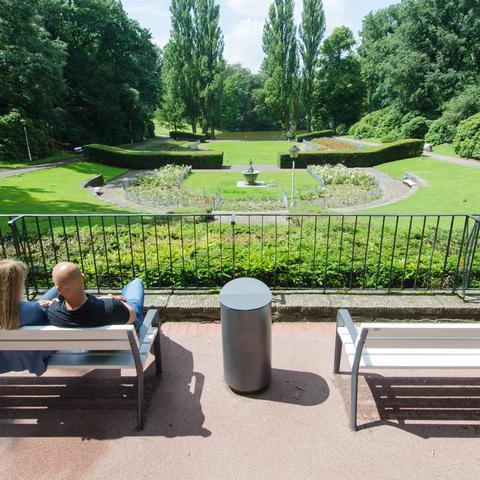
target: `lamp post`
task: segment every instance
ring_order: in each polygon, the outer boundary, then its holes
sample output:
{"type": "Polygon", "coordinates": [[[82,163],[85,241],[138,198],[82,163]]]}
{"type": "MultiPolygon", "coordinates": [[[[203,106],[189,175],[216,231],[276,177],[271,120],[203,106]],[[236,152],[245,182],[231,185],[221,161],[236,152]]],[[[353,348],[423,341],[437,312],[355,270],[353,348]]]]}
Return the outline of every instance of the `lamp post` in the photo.
{"type": "Polygon", "coordinates": [[[31,163],[32,159],[31,153],[30,149],[28,136],[26,126],[26,121],[23,119],[21,119],[20,122],[23,127],[26,143],[29,160],[31,163]]]}
{"type": "Polygon", "coordinates": [[[293,206],[295,202],[294,194],[295,190],[295,161],[298,157],[300,149],[295,145],[294,145],[289,149],[289,153],[292,160],[292,180],[291,201],[291,206],[293,206]]]}

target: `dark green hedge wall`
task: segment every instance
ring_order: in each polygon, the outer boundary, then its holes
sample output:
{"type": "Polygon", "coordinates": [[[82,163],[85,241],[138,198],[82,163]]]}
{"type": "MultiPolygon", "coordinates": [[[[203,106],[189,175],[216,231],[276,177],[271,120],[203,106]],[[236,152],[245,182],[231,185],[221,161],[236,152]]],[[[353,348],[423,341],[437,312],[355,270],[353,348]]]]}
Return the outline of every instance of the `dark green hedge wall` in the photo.
{"type": "Polygon", "coordinates": [[[91,144],[83,147],[84,155],[91,161],[129,169],[152,169],[161,167],[169,164],[184,165],[188,165],[196,169],[221,169],[223,165],[223,152],[203,151],[193,151],[189,152],[179,151],[136,151],[98,144],[91,144]]]}
{"type": "MultiPolygon", "coordinates": [[[[424,140],[406,139],[389,144],[357,151],[333,152],[324,152],[310,151],[300,152],[298,159],[296,161],[296,168],[305,168],[309,165],[321,165],[328,164],[332,165],[340,163],[348,167],[369,167],[402,159],[422,156],[424,140]]],[[[285,154],[280,154],[277,162],[280,168],[291,168],[292,162],[289,153],[285,154]]]]}
{"type": "Polygon", "coordinates": [[[199,140],[203,143],[205,143],[208,137],[206,134],[196,134],[188,132],[178,131],[171,131],[170,130],[169,135],[172,139],[177,140],[197,141],[199,140]]]}
{"type": "Polygon", "coordinates": [[[333,130],[324,130],[320,131],[316,131],[305,134],[297,135],[296,140],[298,142],[302,142],[305,140],[311,140],[316,138],[329,137],[333,136],[334,133],[333,130]]]}

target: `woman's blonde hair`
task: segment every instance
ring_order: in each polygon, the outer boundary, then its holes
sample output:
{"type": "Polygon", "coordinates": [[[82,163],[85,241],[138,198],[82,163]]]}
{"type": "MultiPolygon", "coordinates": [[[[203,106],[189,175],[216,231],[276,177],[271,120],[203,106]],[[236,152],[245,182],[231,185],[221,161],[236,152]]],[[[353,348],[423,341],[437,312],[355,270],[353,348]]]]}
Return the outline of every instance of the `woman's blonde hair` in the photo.
{"type": "Polygon", "coordinates": [[[0,327],[7,330],[15,329],[19,327],[20,319],[19,309],[26,276],[28,268],[24,263],[19,261],[6,259],[7,260],[0,260],[0,327]]]}

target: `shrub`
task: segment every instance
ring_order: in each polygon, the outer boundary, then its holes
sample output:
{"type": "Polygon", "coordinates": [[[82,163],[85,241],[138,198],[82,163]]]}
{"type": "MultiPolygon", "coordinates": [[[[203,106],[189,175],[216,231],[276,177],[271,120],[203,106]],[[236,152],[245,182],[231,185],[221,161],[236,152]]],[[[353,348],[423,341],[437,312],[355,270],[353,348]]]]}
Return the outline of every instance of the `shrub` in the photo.
{"type": "Polygon", "coordinates": [[[402,127],[401,132],[402,137],[407,138],[424,139],[427,132],[429,128],[429,121],[425,117],[421,116],[414,116],[404,123],[402,127]]]}
{"type": "Polygon", "coordinates": [[[435,145],[453,142],[456,134],[458,125],[464,120],[480,112],[480,85],[471,85],[458,95],[445,104],[442,116],[431,124],[429,131],[426,137],[426,141],[435,145]]]}
{"type": "MultiPolygon", "coordinates": [[[[333,165],[341,163],[347,167],[369,167],[397,160],[421,156],[424,144],[423,140],[411,139],[405,139],[391,144],[373,147],[358,151],[330,152],[308,151],[300,152],[298,159],[296,161],[296,168],[305,168],[309,165],[323,165],[328,164],[333,165]]],[[[280,154],[278,158],[278,165],[282,168],[291,168],[292,162],[289,154],[280,154]]]]}
{"type": "MultiPolygon", "coordinates": [[[[0,158],[7,160],[13,160],[17,161],[28,160],[28,155],[24,131],[22,123],[22,114],[17,110],[13,110],[7,114],[0,117],[0,158]]],[[[52,154],[54,150],[48,131],[47,126],[40,120],[25,119],[28,134],[30,150],[33,157],[41,158],[52,154]]]]}
{"type": "Polygon", "coordinates": [[[479,114],[474,115],[459,124],[453,144],[455,152],[463,157],[474,158],[480,159],[480,112],[479,114]]]}
{"type": "Polygon", "coordinates": [[[223,152],[203,151],[136,151],[98,144],[84,145],[84,154],[90,161],[131,169],[153,169],[168,165],[187,165],[197,169],[220,169],[223,165],[223,152]]]}
{"type": "Polygon", "coordinates": [[[196,134],[188,132],[180,131],[170,131],[169,134],[170,137],[175,140],[197,141],[199,140],[203,143],[205,143],[208,137],[206,134],[196,134]]]}
{"type": "Polygon", "coordinates": [[[386,108],[375,111],[368,114],[350,128],[349,133],[351,135],[361,135],[367,138],[381,138],[390,135],[391,141],[400,139],[400,128],[402,121],[402,114],[393,108],[386,108]]]}
{"type": "Polygon", "coordinates": [[[321,131],[316,131],[305,134],[297,135],[296,137],[296,141],[301,143],[305,140],[311,140],[317,138],[329,137],[333,136],[333,130],[323,130],[321,131]]]}

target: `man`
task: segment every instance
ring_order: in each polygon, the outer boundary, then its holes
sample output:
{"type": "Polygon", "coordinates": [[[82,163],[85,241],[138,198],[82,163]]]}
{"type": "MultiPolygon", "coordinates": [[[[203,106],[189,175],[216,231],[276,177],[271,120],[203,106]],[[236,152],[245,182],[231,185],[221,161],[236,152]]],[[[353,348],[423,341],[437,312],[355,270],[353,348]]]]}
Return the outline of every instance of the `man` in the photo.
{"type": "Polygon", "coordinates": [[[96,297],[85,292],[84,283],[84,276],[76,264],[69,262],[61,262],[54,267],[52,274],[54,284],[59,293],[58,301],[51,304],[47,311],[49,323],[59,327],[95,327],[113,324],[134,324],[138,332],[143,322],[143,305],[144,297],[143,284],[140,279],[135,279],[122,290],[123,296],[96,297]]]}

